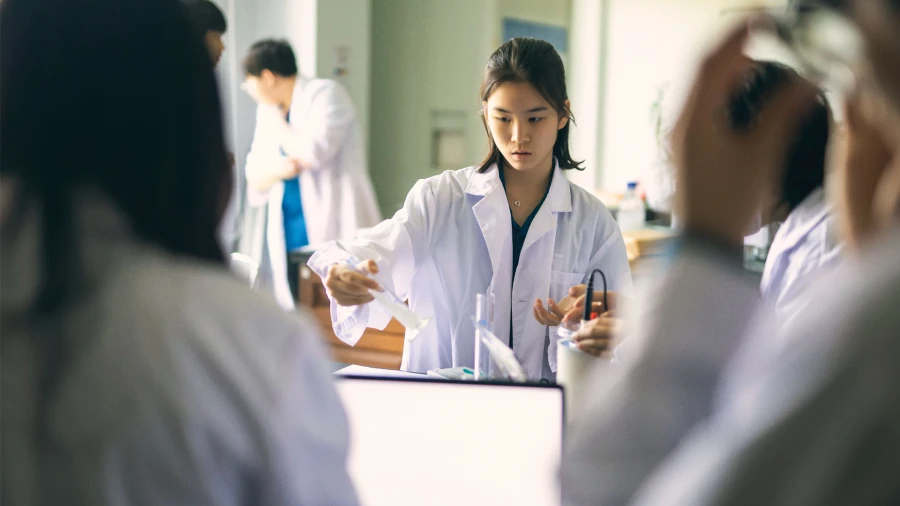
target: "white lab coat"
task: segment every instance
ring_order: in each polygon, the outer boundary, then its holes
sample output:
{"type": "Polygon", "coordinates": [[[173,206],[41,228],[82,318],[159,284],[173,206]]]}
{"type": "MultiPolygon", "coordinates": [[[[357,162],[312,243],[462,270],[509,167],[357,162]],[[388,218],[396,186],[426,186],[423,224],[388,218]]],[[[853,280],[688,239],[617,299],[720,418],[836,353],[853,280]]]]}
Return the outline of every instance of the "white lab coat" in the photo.
{"type": "Polygon", "coordinates": [[[807,305],[816,301],[816,297],[809,294],[809,286],[814,280],[838,265],[841,259],[842,243],[838,240],[831,208],[825,198],[824,192],[821,188],[814,191],[795,208],[780,227],[771,244],[763,273],[761,284],[761,294],[774,305],[779,324],[786,324],[807,305]]]}
{"type": "MultiPolygon", "coordinates": [[[[776,331],[753,325],[717,387],[710,415],[694,428],[643,487],[635,504],[820,506],[897,504],[900,499],[900,482],[896,471],[900,468],[900,370],[897,366],[900,340],[900,227],[860,259],[845,260],[835,271],[813,284],[813,293],[821,295],[794,320],[776,331]]],[[[719,297],[733,300],[733,288],[709,270],[698,287],[717,292],[719,297]]]]}
{"type": "Polygon", "coordinates": [[[581,424],[572,430],[562,476],[565,505],[629,505],[641,489],[637,504],[771,504],[775,505],[854,504],[887,504],[896,492],[900,434],[900,379],[895,359],[900,352],[897,330],[900,326],[900,264],[895,253],[900,247],[900,229],[890,243],[861,261],[844,263],[810,287],[816,303],[807,305],[796,319],[779,326],[770,303],[759,298],[756,287],[739,265],[738,254],[729,264],[721,254],[688,245],[674,261],[669,274],[652,290],[630,339],[626,363],[619,369],[598,370],[590,382],[596,394],[581,424]]]}
{"type": "MultiPolygon", "coordinates": [[[[374,259],[380,267],[378,281],[408,301],[412,310],[435,318],[414,340],[405,343],[401,369],[418,372],[438,368],[474,365],[474,328],[471,321],[477,294],[492,291],[495,296],[494,326],[498,337],[508,343],[510,313],[513,317],[514,350],[530,378],[552,377],[556,364],[556,331],[539,324],[533,317],[534,299],[563,298],[571,286],[584,283],[590,271],[598,267],[606,273],[610,291],[630,292],[631,278],[623,238],[611,214],[595,196],[568,182],[560,169],[555,168],[547,197],[529,228],[514,281],[512,275],[512,233],[510,208],[495,165],[480,174],[473,167],[444,173],[418,182],[409,194],[404,206],[393,218],[362,234],[349,247],[358,258],[374,259]]],[[[332,302],[331,312],[336,335],[353,346],[367,327],[383,329],[391,317],[376,303],[350,308],[341,307],[332,302]]],[[[332,247],[318,251],[308,264],[323,277],[330,265],[340,261],[343,255],[332,247]]]]}
{"type": "Polygon", "coordinates": [[[85,195],[74,213],[78,229],[78,258],[86,288],[63,319],[23,318],[34,302],[41,269],[37,215],[31,215],[23,228],[2,230],[2,394],[3,498],[14,504],[36,504],[39,488],[46,494],[44,504],[119,506],[156,504],[221,506],[357,504],[347,469],[348,424],[328,370],[328,359],[316,323],[302,312],[288,314],[229,274],[224,267],[173,255],[140,240],[100,194],[85,195]],[[51,332],[70,346],[49,414],[50,446],[35,446],[35,403],[45,361],[40,359],[40,346],[51,332]]]}
{"type": "MultiPolygon", "coordinates": [[[[336,81],[324,79],[307,79],[297,76],[290,111],[290,131],[286,135],[273,120],[280,114],[270,106],[260,106],[257,111],[256,130],[246,166],[247,175],[282,163],[282,149],[288,156],[298,158],[310,164],[310,168],[299,174],[302,204],[310,246],[316,247],[332,240],[350,240],[359,229],[370,227],[382,220],[365,161],[362,139],[355,110],[346,90],[336,81]]],[[[248,204],[255,207],[268,205],[264,248],[261,240],[254,241],[254,251],[248,252],[261,263],[260,279],[262,286],[271,286],[280,305],[288,310],[294,307],[287,278],[287,263],[282,211],[283,183],[278,182],[267,192],[259,192],[248,186],[248,204]]]]}

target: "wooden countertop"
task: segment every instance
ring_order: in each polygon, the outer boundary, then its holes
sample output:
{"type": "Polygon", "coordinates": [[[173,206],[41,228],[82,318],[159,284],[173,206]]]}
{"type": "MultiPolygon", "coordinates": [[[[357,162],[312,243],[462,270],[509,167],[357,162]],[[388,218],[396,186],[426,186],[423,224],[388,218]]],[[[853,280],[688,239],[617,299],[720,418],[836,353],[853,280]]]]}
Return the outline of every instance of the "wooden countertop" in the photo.
{"type": "Polygon", "coordinates": [[[628,232],[624,232],[623,235],[630,263],[644,257],[657,256],[666,254],[673,248],[678,236],[677,232],[669,228],[655,227],[628,232]]]}

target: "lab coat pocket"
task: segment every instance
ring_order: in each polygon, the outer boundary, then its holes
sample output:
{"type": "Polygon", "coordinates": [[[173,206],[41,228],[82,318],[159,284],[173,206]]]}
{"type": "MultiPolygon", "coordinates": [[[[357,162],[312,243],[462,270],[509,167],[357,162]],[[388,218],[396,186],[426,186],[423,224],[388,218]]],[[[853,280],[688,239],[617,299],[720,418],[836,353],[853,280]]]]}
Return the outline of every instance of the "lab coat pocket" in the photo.
{"type": "Polygon", "coordinates": [[[567,296],[571,287],[582,284],[584,280],[585,274],[581,273],[572,273],[556,271],[551,271],[550,282],[550,292],[548,296],[558,302],[563,298],[567,296]]]}

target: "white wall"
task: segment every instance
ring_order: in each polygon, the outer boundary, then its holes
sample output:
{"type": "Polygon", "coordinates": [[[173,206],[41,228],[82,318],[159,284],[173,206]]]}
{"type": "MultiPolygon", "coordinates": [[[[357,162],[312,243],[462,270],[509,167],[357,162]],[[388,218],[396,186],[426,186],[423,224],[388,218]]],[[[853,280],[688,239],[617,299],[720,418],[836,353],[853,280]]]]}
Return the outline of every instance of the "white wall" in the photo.
{"type": "Polygon", "coordinates": [[[478,90],[484,63],[492,50],[495,28],[492,22],[495,5],[494,1],[470,0],[438,1],[408,0],[376,0],[372,6],[372,44],[371,63],[370,170],[383,212],[390,217],[400,206],[416,180],[436,174],[439,170],[431,164],[432,111],[460,112],[465,130],[465,150],[469,165],[477,164],[485,154],[485,138],[479,115],[478,90]]]}
{"type": "Polygon", "coordinates": [[[605,25],[609,0],[573,0],[571,14],[572,18],[570,34],[570,64],[567,69],[568,77],[568,89],[573,112],[576,122],[570,129],[570,145],[574,157],[579,160],[584,160],[585,171],[569,171],[568,176],[571,181],[589,190],[598,189],[599,166],[601,162],[600,149],[603,143],[603,122],[600,115],[603,110],[605,75],[605,61],[603,57],[604,41],[607,31],[605,25]]]}
{"type": "Polygon", "coordinates": [[[623,191],[627,181],[640,178],[656,157],[656,144],[649,111],[661,86],[667,86],[667,111],[670,116],[676,111],[703,50],[726,27],[737,18],[730,10],[760,5],[783,6],[786,2],[781,0],[576,0],[573,7],[573,75],[579,76],[573,86],[589,111],[596,105],[599,115],[594,119],[581,114],[579,121],[584,127],[576,137],[579,150],[587,148],[588,158],[595,157],[597,164],[588,163],[590,173],[584,175],[579,183],[610,191],[623,191]],[[589,150],[592,137],[596,140],[596,153],[589,150]]]}
{"type": "Polygon", "coordinates": [[[369,119],[371,32],[371,0],[319,0],[316,13],[316,28],[315,65],[307,68],[313,68],[316,76],[334,79],[342,83],[347,89],[357,110],[364,141],[368,140],[369,119]],[[339,64],[339,54],[344,53],[346,61],[341,65],[346,67],[346,73],[340,76],[335,75],[335,69],[339,64]]]}

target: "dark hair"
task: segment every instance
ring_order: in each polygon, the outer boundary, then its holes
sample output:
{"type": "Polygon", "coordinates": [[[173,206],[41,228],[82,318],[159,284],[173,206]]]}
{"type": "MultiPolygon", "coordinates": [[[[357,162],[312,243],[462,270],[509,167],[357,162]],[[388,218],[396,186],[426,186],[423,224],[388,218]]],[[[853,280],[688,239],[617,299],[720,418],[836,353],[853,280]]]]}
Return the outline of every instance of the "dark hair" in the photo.
{"type": "Polygon", "coordinates": [[[227,23],[223,12],[214,3],[209,0],[184,0],[190,12],[193,21],[197,29],[204,35],[210,31],[217,32],[221,34],[225,33],[227,29],[227,23]]]}
{"type": "Polygon", "coordinates": [[[298,73],[298,69],[294,53],[289,43],[284,40],[265,39],[257,42],[252,45],[243,61],[243,67],[245,75],[259,77],[265,69],[277,75],[287,77],[294,76],[298,73]]]}
{"type": "MultiPolygon", "coordinates": [[[[41,215],[40,289],[32,314],[50,316],[52,321],[88,290],[79,256],[77,223],[73,216],[75,197],[81,187],[98,188],[124,216],[137,236],[173,253],[225,264],[217,239],[217,227],[226,206],[232,182],[225,148],[216,83],[207,49],[197,37],[185,5],[178,0],[3,0],[0,4],[0,125],[3,135],[0,174],[17,182],[16,207],[8,225],[18,229],[26,206],[37,207],[41,215]]],[[[40,347],[46,351],[46,364],[41,374],[38,420],[46,421],[46,410],[70,355],[66,341],[58,332],[42,332],[40,347]]]]}
{"type": "MultiPolygon", "coordinates": [[[[827,146],[831,124],[831,112],[826,98],[822,94],[800,123],[786,160],[779,191],[777,206],[785,205],[790,212],[795,208],[815,190],[824,185],[827,146]]],[[[793,69],[785,65],[768,61],[756,61],[751,67],[745,81],[732,97],[730,108],[732,126],[740,128],[747,127],[755,122],[775,90],[793,78],[798,78],[799,74],[793,69]]]]}
{"type": "MultiPolygon", "coordinates": [[[[574,160],[569,151],[569,125],[574,122],[574,117],[565,102],[568,98],[566,88],[565,70],[561,57],[550,43],[536,38],[513,38],[499,47],[490,57],[485,67],[480,93],[482,102],[487,101],[497,87],[505,82],[526,82],[532,85],[543,98],[560,114],[566,116],[569,120],[563,128],[558,131],[553,153],[561,169],[573,169],[584,170],[580,162],[574,160]]],[[[478,172],[485,172],[492,164],[501,162],[502,155],[492,138],[485,113],[482,113],[482,121],[488,137],[489,153],[479,166],[478,172]]]]}
{"type": "MultiPolygon", "coordinates": [[[[4,0],[0,3],[2,40],[0,47],[0,105],[4,146],[0,160],[0,173],[18,178],[30,196],[40,201],[46,225],[44,259],[48,274],[70,257],[70,247],[56,248],[52,244],[70,245],[75,233],[69,222],[70,198],[77,186],[92,185],[101,189],[128,218],[138,235],[175,253],[224,262],[215,234],[232,184],[223,135],[216,82],[205,46],[197,39],[185,5],[177,0],[130,0],[125,4],[111,1],[33,0],[4,0]],[[105,48],[106,58],[95,58],[105,48]]],[[[62,278],[45,279],[45,287],[58,296],[62,278]]]]}

